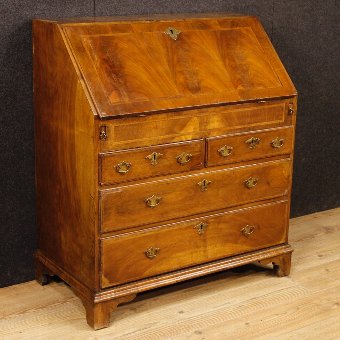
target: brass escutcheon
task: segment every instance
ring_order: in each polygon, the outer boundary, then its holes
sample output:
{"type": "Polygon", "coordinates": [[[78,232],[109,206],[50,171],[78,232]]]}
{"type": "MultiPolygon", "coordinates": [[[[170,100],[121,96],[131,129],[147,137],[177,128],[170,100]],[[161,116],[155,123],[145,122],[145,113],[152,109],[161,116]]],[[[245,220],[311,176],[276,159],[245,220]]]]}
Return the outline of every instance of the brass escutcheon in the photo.
{"type": "Polygon", "coordinates": [[[249,189],[250,189],[256,186],[258,182],[258,179],[253,177],[250,177],[250,178],[245,181],[244,180],[244,185],[249,189]]]}
{"type": "Polygon", "coordinates": [[[247,225],[241,229],[241,233],[246,237],[249,237],[255,230],[255,226],[251,225],[247,225]]]}
{"type": "Polygon", "coordinates": [[[131,163],[124,161],[120,163],[115,166],[116,171],[121,174],[123,175],[124,174],[128,173],[132,165],[131,164],[131,163]]]}
{"type": "Polygon", "coordinates": [[[106,140],[107,138],[107,127],[105,126],[101,126],[100,129],[99,136],[100,140],[106,140]]]}
{"type": "Polygon", "coordinates": [[[275,139],[271,141],[271,146],[274,148],[280,148],[282,147],[284,143],[284,139],[277,137],[275,139]]]}
{"type": "Polygon", "coordinates": [[[197,183],[199,186],[202,192],[207,191],[208,187],[212,182],[209,180],[203,179],[201,182],[197,183]]]}
{"type": "Polygon", "coordinates": [[[151,247],[147,249],[144,253],[146,257],[150,259],[154,259],[156,257],[160,250],[160,248],[151,247]]]}
{"type": "Polygon", "coordinates": [[[158,164],[158,158],[159,158],[164,155],[163,154],[155,152],[152,152],[151,154],[146,157],[146,159],[149,159],[151,163],[151,165],[154,165],[158,164]]]}
{"type": "Polygon", "coordinates": [[[172,40],[177,40],[179,35],[181,32],[181,31],[171,27],[169,27],[163,32],[171,37],[170,38],[174,39],[172,40]]]}
{"type": "Polygon", "coordinates": [[[288,113],[289,115],[293,115],[294,113],[294,107],[292,103],[291,102],[288,106],[288,113]]]}
{"type": "Polygon", "coordinates": [[[160,204],[162,198],[158,196],[154,195],[152,195],[152,196],[146,199],[145,200],[146,205],[149,207],[153,208],[160,204]]]}
{"type": "Polygon", "coordinates": [[[194,229],[196,229],[198,234],[201,235],[203,235],[208,226],[208,223],[206,222],[201,222],[195,226],[194,229]]]}
{"type": "Polygon", "coordinates": [[[252,137],[244,142],[247,144],[249,145],[247,146],[251,149],[254,149],[260,142],[261,141],[260,138],[254,137],[252,137]]]}
{"type": "Polygon", "coordinates": [[[191,161],[192,157],[192,154],[191,154],[184,152],[182,153],[176,157],[177,161],[180,165],[184,165],[190,161],[191,161]]]}
{"type": "Polygon", "coordinates": [[[224,146],[219,149],[218,150],[218,154],[219,152],[220,156],[225,157],[229,157],[227,156],[231,155],[232,151],[233,151],[233,147],[231,146],[224,145],[224,146]]]}

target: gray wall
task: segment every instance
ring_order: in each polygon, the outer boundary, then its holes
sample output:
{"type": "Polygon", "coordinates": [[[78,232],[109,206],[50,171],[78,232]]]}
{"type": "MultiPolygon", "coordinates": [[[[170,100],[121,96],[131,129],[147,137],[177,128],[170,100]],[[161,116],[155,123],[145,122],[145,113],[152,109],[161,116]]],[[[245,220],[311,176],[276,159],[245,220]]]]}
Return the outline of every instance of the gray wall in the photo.
{"type": "Polygon", "coordinates": [[[213,0],[183,1],[121,0],[56,0],[52,1],[40,0],[0,0],[0,97],[1,101],[0,128],[0,162],[1,170],[0,187],[1,191],[0,206],[0,287],[33,279],[33,260],[32,256],[36,242],[36,224],[35,217],[33,122],[32,99],[31,19],[84,16],[100,16],[134,14],[219,11],[245,13],[259,16],[299,92],[299,106],[294,173],[292,216],[297,216],[340,206],[339,159],[340,142],[339,81],[339,24],[339,7],[336,0],[311,1],[303,0],[292,1],[272,0],[213,0]]]}

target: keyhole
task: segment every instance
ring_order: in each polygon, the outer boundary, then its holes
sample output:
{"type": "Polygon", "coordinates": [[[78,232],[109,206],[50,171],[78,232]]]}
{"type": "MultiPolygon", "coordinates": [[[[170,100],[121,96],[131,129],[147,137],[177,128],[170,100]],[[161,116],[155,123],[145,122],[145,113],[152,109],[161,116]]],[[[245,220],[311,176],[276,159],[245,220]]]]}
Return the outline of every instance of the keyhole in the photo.
{"type": "Polygon", "coordinates": [[[174,34],[173,30],[171,29],[170,28],[170,33],[173,34],[174,34]]]}

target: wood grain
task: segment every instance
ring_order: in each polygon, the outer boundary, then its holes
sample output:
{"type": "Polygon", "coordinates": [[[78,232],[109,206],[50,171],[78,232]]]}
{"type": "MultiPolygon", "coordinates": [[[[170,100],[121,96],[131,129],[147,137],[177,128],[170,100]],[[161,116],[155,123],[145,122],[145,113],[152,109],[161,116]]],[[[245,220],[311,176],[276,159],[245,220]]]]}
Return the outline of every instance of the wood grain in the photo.
{"type": "Polygon", "coordinates": [[[256,129],[292,125],[293,116],[288,114],[288,108],[290,103],[294,103],[294,98],[283,100],[268,100],[264,102],[238,105],[229,105],[207,108],[183,110],[175,112],[163,113],[159,113],[152,115],[147,115],[143,114],[136,117],[130,117],[122,119],[106,120],[96,120],[97,134],[99,137],[99,130],[101,126],[105,126],[107,131],[107,138],[100,141],[100,148],[102,152],[123,149],[137,146],[144,146],[188,140],[221,135],[232,132],[256,130],[256,129]]]}
{"type": "Polygon", "coordinates": [[[100,183],[104,185],[120,183],[160,176],[200,169],[204,167],[205,153],[205,144],[204,140],[198,140],[196,141],[191,141],[161,145],[155,145],[151,147],[139,148],[124,150],[116,152],[104,153],[100,154],[100,183]],[[118,173],[117,168],[121,162],[128,162],[131,166],[127,173],[118,173]],[[183,153],[183,160],[185,155],[190,155],[187,162],[182,164],[178,159],[183,153]],[[157,159],[153,160],[149,158],[153,153],[157,153],[157,159]]]}
{"type": "Polygon", "coordinates": [[[97,24],[63,24],[62,28],[66,32],[100,117],[110,117],[187,107],[247,101],[260,98],[293,96],[297,93],[293,86],[261,25],[255,17],[240,17],[236,19],[232,18],[210,18],[205,19],[189,18],[185,20],[105,23],[97,24]],[[172,39],[164,32],[170,26],[181,31],[177,40],[172,39]]]}
{"type": "Polygon", "coordinates": [[[231,163],[275,156],[287,154],[288,155],[292,153],[294,128],[292,127],[286,127],[282,128],[270,129],[234,134],[224,136],[212,137],[207,139],[207,166],[213,166],[231,163]],[[248,142],[251,138],[255,138],[259,139],[259,143],[253,147],[248,142]],[[224,147],[230,148],[229,149],[230,154],[224,155],[219,150],[224,147]],[[282,146],[274,147],[272,143],[277,139],[282,142],[282,146]]]}
{"type": "Polygon", "coordinates": [[[34,21],[33,25],[34,41],[34,93],[35,115],[36,181],[37,220],[39,229],[38,238],[38,249],[52,260],[81,280],[84,284],[93,289],[96,287],[96,267],[95,263],[96,243],[95,227],[97,222],[95,217],[98,204],[96,185],[98,173],[96,158],[96,147],[94,143],[94,128],[93,113],[89,104],[87,96],[73,63],[69,56],[62,33],[56,25],[34,21]]]}
{"type": "Polygon", "coordinates": [[[52,275],[57,275],[71,287],[84,304],[89,325],[96,329],[109,326],[111,312],[121,303],[131,300],[137,293],[256,261],[271,263],[279,276],[289,275],[292,248],[287,242],[288,215],[290,203],[293,143],[296,107],[296,91],[258,20],[253,17],[231,16],[180,17],[157,20],[81,20],[75,22],[43,20],[33,20],[34,91],[36,118],[36,178],[39,237],[36,255],[36,280],[43,285],[49,283],[52,275]],[[218,136],[225,142],[234,141],[238,154],[228,166],[211,156],[218,136]],[[242,138],[251,132],[263,139],[264,149],[245,150],[242,138]],[[279,130],[287,141],[280,151],[268,149],[272,138],[279,130]],[[139,261],[140,251],[152,259],[159,254],[158,242],[162,248],[159,258],[163,260],[150,270],[144,259],[139,261]],[[205,220],[194,230],[190,220],[209,219],[210,233],[205,234],[205,220]],[[174,39],[164,31],[170,26],[178,30],[178,39],[174,39]],[[105,272],[102,289],[100,279],[103,268],[105,272]],[[274,204],[274,200],[286,203],[274,204]]]}
{"type": "Polygon", "coordinates": [[[102,284],[103,288],[171,271],[205,262],[211,261],[231,255],[248,252],[258,249],[283,243],[287,241],[286,227],[287,202],[281,202],[207,216],[157,228],[147,229],[140,232],[130,233],[104,239],[101,244],[102,254],[102,284]],[[154,258],[148,258],[145,253],[151,247],[159,250],[154,258]],[[252,227],[251,234],[245,234],[243,230],[248,225],[252,227]],[[203,230],[197,229],[201,222],[205,224],[203,230]]]}
{"type": "MultiPolygon", "coordinates": [[[[142,294],[133,302],[119,308],[119,312],[114,313],[115,323],[111,327],[97,331],[94,335],[98,339],[162,339],[169,337],[176,339],[225,339],[230,337],[241,339],[336,339],[340,337],[340,330],[338,326],[340,318],[339,296],[340,286],[340,259],[338,250],[340,246],[340,209],[333,210],[293,219],[290,223],[290,240],[295,249],[290,277],[279,279],[269,274],[266,268],[251,266],[223,272],[142,294]]],[[[26,283],[0,289],[0,337],[8,339],[38,339],[42,338],[57,339],[64,338],[91,339],[95,333],[86,325],[84,309],[80,301],[63,282],[54,282],[43,288],[33,281],[26,283]]]]}
{"type": "Polygon", "coordinates": [[[249,166],[221,169],[213,171],[209,170],[191,175],[179,177],[173,177],[156,181],[109,189],[101,191],[101,231],[105,232],[157,222],[168,220],[179,217],[189,216],[194,214],[217,210],[258,200],[282,196],[287,194],[289,188],[290,174],[290,160],[281,160],[279,161],[267,162],[249,166]],[[153,196],[161,197],[160,203],[154,208],[147,206],[146,199],[153,196]],[[246,188],[244,182],[251,177],[258,179],[258,183],[255,187],[250,189],[246,188]],[[202,191],[198,183],[204,180],[211,181],[206,191],[202,191]]]}

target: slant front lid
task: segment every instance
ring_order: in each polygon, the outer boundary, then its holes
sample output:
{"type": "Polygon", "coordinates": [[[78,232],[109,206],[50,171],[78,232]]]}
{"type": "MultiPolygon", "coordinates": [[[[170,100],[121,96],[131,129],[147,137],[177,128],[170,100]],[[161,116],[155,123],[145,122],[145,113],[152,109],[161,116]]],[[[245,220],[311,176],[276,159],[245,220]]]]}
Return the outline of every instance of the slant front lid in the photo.
{"type": "Polygon", "coordinates": [[[101,117],[108,117],[196,106],[200,106],[295,95],[295,89],[291,82],[262,27],[254,17],[223,17],[221,18],[200,18],[169,20],[104,22],[63,24],[63,28],[69,39],[71,47],[98,112],[101,117]]]}

